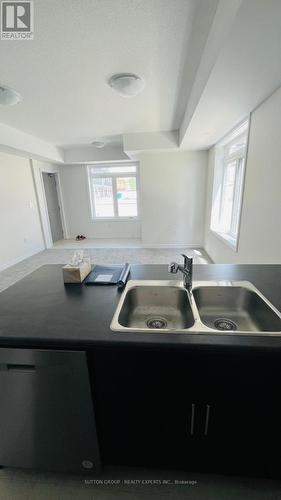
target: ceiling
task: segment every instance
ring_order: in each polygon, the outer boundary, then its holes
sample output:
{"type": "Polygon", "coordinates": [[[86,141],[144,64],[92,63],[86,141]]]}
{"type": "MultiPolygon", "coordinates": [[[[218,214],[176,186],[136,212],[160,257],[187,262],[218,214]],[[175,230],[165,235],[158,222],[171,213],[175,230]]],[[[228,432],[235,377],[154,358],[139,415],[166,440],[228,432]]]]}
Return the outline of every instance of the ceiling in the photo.
{"type": "Polygon", "coordinates": [[[194,8],[194,0],[35,0],[34,27],[34,41],[0,41],[0,82],[16,89],[24,98],[22,103],[12,108],[0,107],[0,122],[4,123],[57,145],[88,144],[96,138],[119,135],[128,132],[142,132],[174,129],[179,127],[179,118],[175,112],[180,84],[179,80],[188,43],[194,8]],[[146,89],[136,97],[125,99],[114,92],[106,83],[113,73],[130,72],[141,75],[146,81],[146,89]]]}
{"type": "Polygon", "coordinates": [[[206,149],[214,144],[276,89],[281,83],[280,49],[281,45],[281,0],[34,0],[34,41],[0,41],[0,84],[8,85],[22,94],[24,101],[13,107],[0,107],[0,147],[54,161],[74,163],[105,160],[120,159],[142,151],[178,149],[206,149]],[[146,80],[146,88],[134,98],[123,98],[106,84],[112,74],[121,72],[137,73],[146,80]],[[105,150],[98,150],[90,145],[95,139],[106,142],[105,150]]]}
{"type": "Polygon", "coordinates": [[[187,149],[207,149],[218,141],[251,113],[258,106],[281,85],[281,0],[245,0],[241,5],[234,22],[219,52],[203,90],[181,142],[181,146],[187,149]]]}

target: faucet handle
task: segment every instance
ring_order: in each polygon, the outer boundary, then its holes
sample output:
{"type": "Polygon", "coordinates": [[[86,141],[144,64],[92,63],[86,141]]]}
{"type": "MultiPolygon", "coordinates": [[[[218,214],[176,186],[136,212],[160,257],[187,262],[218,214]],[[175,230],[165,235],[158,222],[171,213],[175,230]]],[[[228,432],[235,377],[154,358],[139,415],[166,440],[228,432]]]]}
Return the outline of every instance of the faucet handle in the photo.
{"type": "Polygon", "coordinates": [[[178,271],[179,265],[177,263],[173,262],[169,264],[168,268],[168,272],[171,273],[176,274],[178,271]]]}

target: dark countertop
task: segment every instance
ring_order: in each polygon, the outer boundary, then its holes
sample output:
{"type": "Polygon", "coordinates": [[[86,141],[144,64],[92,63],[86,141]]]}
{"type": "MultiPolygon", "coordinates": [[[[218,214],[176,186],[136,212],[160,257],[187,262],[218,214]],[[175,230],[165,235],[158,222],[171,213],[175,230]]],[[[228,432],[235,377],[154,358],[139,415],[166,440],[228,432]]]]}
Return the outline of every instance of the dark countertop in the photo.
{"type": "MultiPolygon", "coordinates": [[[[61,265],[45,265],[12,286],[0,293],[0,345],[7,346],[21,347],[86,349],[98,345],[152,344],[156,345],[205,347],[209,348],[229,347],[244,348],[281,349],[281,337],[259,336],[250,335],[248,336],[199,334],[119,333],[110,331],[110,324],[120,297],[120,291],[114,286],[63,285],[61,265]]],[[[252,282],[272,303],[277,309],[281,311],[281,265],[194,265],[194,280],[246,280],[252,282]]],[[[166,265],[132,265],[130,279],[180,279],[179,276],[168,274],[166,265]]]]}

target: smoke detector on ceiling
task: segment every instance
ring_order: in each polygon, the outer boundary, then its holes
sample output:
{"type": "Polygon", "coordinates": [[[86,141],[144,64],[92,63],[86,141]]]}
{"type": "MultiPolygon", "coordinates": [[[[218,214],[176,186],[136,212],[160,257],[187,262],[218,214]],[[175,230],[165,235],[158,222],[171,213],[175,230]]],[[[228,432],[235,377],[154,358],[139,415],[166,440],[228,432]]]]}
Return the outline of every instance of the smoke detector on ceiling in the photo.
{"type": "Polygon", "coordinates": [[[22,96],[19,93],[12,89],[6,86],[4,86],[0,84],[0,105],[5,106],[9,106],[17,104],[23,100],[22,96]]]}
{"type": "Polygon", "coordinates": [[[145,82],[143,78],[137,75],[128,73],[119,73],[121,74],[116,74],[112,76],[109,80],[109,86],[113,88],[118,94],[124,97],[133,97],[140,93],[145,87],[145,82]]]}
{"type": "Polygon", "coordinates": [[[92,145],[95,147],[99,149],[104,148],[105,146],[105,142],[101,141],[94,141],[93,140],[92,145]]]}

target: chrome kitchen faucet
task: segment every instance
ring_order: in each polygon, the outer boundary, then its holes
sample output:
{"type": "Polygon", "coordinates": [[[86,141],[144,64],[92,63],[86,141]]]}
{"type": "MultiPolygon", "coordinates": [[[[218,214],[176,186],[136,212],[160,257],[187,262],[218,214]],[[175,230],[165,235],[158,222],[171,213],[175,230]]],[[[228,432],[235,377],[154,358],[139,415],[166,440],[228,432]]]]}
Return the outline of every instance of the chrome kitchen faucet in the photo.
{"type": "Polygon", "coordinates": [[[179,271],[183,273],[183,279],[184,287],[189,291],[191,291],[192,287],[192,283],[193,263],[193,258],[190,258],[183,254],[182,255],[184,258],[184,265],[181,265],[175,262],[173,262],[169,264],[168,269],[169,273],[171,273],[175,274],[179,271]]]}

